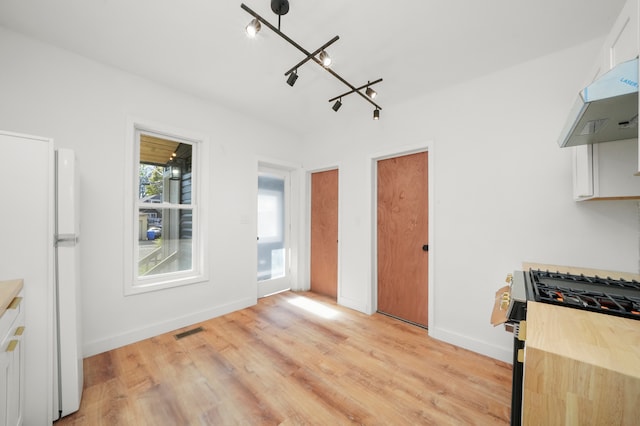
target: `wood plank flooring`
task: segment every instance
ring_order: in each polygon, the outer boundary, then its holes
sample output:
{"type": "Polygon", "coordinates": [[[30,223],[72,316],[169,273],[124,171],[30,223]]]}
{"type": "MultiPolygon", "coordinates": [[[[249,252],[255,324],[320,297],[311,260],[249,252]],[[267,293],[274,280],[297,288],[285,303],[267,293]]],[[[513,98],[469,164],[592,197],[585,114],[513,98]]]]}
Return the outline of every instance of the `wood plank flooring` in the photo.
{"type": "Polygon", "coordinates": [[[311,293],[285,292],[262,299],[255,306],[85,359],[85,379],[83,400],[79,411],[58,421],[56,425],[346,425],[496,425],[509,423],[511,374],[511,365],[429,338],[425,330],[379,314],[368,316],[339,306],[326,297],[311,293]],[[205,330],[177,340],[173,335],[199,326],[205,330]]]}

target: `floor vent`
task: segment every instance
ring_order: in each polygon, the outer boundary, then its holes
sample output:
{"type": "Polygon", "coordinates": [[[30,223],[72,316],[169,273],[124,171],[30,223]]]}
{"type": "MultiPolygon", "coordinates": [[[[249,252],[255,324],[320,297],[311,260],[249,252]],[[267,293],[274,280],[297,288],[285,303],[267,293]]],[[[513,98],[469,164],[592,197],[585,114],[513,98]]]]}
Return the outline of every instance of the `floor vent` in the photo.
{"type": "Polygon", "coordinates": [[[201,327],[199,327],[174,335],[175,339],[181,339],[194,334],[204,331],[205,330],[201,327]]]}

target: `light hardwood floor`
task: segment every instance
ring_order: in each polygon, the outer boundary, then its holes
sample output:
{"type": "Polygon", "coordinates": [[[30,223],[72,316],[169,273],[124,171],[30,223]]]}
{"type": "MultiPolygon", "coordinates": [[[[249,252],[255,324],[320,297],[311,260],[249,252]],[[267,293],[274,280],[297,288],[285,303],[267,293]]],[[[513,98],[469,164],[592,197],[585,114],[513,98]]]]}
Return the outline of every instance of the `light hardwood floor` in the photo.
{"type": "Polygon", "coordinates": [[[325,297],[312,293],[285,292],[259,300],[256,306],[88,358],[84,360],[85,379],[83,400],[79,411],[58,421],[56,425],[332,425],[350,424],[381,425],[492,425],[509,423],[511,365],[429,338],[425,330],[379,314],[368,316],[339,306],[325,297]],[[174,334],[200,326],[205,330],[178,340],[174,334]]]}

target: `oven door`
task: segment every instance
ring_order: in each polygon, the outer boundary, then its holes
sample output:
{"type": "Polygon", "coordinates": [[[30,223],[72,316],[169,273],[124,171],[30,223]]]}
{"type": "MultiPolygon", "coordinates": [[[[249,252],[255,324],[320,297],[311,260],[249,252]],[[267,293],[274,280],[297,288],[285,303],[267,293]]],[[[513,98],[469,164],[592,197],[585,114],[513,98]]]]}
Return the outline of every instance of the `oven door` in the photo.
{"type": "Polygon", "coordinates": [[[526,331],[526,302],[517,302],[513,304],[512,313],[512,317],[508,323],[513,326],[513,356],[512,379],[511,423],[511,426],[520,426],[522,419],[523,386],[524,366],[524,354],[526,331]]]}

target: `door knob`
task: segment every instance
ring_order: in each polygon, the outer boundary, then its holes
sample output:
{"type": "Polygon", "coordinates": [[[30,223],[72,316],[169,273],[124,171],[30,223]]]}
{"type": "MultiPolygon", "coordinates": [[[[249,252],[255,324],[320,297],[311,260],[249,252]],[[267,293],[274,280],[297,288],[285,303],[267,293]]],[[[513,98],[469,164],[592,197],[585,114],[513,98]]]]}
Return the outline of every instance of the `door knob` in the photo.
{"type": "Polygon", "coordinates": [[[429,250],[429,246],[426,244],[422,246],[422,250],[426,252],[429,250]]]}

